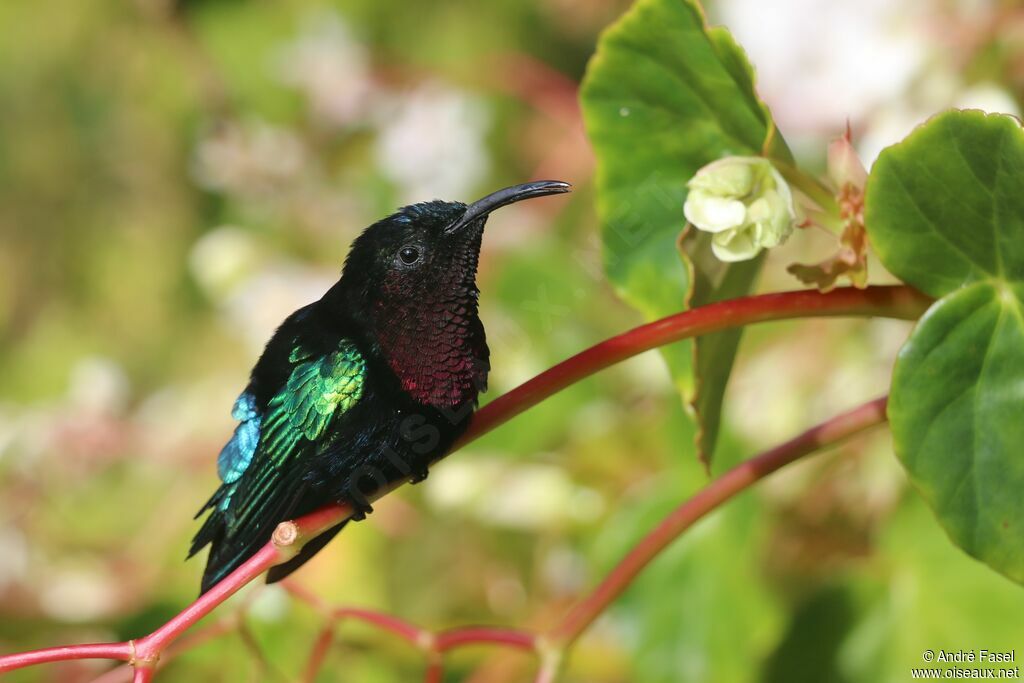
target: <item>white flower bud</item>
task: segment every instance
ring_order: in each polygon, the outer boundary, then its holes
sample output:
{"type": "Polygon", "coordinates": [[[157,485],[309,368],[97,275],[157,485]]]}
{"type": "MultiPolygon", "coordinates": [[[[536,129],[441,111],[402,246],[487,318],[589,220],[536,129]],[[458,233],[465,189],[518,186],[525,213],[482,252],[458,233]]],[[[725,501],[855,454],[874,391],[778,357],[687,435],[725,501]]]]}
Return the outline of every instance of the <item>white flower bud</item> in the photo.
{"type": "Polygon", "coordinates": [[[705,166],[688,182],[689,193],[684,206],[684,216],[696,228],[713,234],[712,251],[722,261],[732,262],[753,259],[762,249],[777,246],[783,242],[792,231],[796,214],[789,186],[768,160],[760,157],[726,157],[705,166]]]}

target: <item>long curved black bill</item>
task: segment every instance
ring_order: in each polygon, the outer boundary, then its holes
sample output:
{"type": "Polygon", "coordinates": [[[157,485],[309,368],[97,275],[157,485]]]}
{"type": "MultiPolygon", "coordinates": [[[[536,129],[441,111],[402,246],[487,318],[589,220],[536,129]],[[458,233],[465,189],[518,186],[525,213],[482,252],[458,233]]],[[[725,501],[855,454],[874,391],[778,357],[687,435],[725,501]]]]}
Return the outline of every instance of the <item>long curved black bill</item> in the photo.
{"type": "Polygon", "coordinates": [[[517,185],[496,191],[469,205],[461,218],[457,220],[444,231],[448,233],[453,233],[498,209],[507,205],[527,199],[570,192],[573,187],[568,183],[561,181],[543,180],[517,185]]]}

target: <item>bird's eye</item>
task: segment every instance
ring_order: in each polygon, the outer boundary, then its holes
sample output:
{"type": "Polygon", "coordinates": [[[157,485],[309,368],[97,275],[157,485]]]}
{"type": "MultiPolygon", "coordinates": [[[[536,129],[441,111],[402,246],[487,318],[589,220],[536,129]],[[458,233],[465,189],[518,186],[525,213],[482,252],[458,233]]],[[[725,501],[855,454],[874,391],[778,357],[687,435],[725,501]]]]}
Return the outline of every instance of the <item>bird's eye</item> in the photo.
{"type": "Polygon", "coordinates": [[[404,246],[399,252],[399,259],[406,265],[412,265],[419,261],[421,257],[421,252],[417,247],[411,246],[404,246]]]}

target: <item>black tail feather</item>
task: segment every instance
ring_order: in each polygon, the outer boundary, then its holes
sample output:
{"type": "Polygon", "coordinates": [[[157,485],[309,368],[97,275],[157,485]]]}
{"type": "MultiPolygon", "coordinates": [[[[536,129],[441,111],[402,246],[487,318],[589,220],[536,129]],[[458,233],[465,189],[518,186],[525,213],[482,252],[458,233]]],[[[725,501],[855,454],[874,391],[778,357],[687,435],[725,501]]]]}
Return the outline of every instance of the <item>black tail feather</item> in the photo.
{"type": "MultiPolygon", "coordinates": [[[[190,557],[209,543],[210,551],[201,584],[201,594],[206,592],[243,563],[269,541],[278,522],[300,516],[326,503],[326,498],[317,495],[309,496],[308,482],[300,481],[289,489],[277,489],[265,502],[259,513],[265,520],[275,520],[272,524],[251,525],[235,528],[237,520],[232,517],[230,510],[224,511],[217,506],[212,506],[212,510],[194,539],[190,551],[190,557]]],[[[307,561],[328,543],[344,526],[343,522],[323,533],[305,545],[298,555],[287,562],[271,569],[268,575],[268,584],[282,579],[307,561]]]]}
{"type": "Polygon", "coordinates": [[[190,556],[207,544],[211,546],[202,578],[200,595],[205,593],[236,568],[252,553],[247,546],[240,546],[227,538],[227,531],[224,516],[219,510],[214,510],[205,521],[199,533],[194,540],[190,556]]]}

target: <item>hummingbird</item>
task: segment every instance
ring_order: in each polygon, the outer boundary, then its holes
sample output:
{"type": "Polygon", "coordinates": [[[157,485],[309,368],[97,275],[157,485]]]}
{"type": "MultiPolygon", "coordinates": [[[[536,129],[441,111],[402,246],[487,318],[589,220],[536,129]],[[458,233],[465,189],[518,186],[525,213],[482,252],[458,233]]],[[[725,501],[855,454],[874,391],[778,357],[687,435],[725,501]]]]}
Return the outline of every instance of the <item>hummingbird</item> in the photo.
{"type": "MultiPolygon", "coordinates": [[[[490,365],[484,327],[479,317],[476,276],[483,233],[488,216],[497,209],[527,199],[569,192],[572,186],[562,181],[537,181],[501,189],[471,204],[435,200],[410,205],[369,226],[353,241],[338,281],[318,300],[289,314],[268,342],[231,412],[238,426],[216,460],[221,485],[195,516],[209,512],[191,545],[189,558],[208,545],[210,549],[200,588],[203,594],[268,542],[278,524],[331,503],[350,504],[354,520],[364,519],[377,493],[400,481],[420,482],[427,477],[429,464],[445,453],[468,426],[486,384],[490,365]]],[[[269,570],[267,583],[283,579],[311,558],[340,531],[348,519],[308,542],[296,557],[269,570]]]]}

